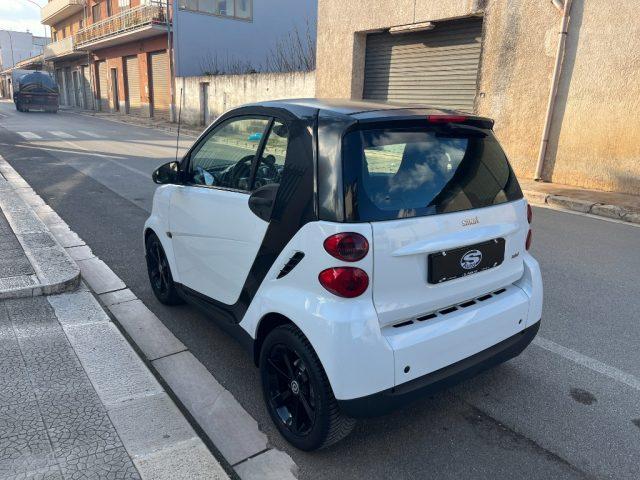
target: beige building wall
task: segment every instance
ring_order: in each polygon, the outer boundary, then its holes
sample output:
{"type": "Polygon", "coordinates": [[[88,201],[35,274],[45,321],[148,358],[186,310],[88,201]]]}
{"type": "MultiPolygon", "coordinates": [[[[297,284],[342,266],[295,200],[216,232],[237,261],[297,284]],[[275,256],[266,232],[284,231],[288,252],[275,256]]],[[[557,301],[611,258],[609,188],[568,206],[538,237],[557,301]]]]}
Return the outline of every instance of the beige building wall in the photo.
{"type": "MultiPolygon", "coordinates": [[[[561,14],[548,0],[401,0],[394,2],[375,0],[344,1],[340,0],[319,0],[317,92],[318,97],[343,97],[362,98],[366,34],[399,25],[477,15],[484,16],[483,43],[475,112],[496,119],[496,133],[506,150],[517,173],[523,177],[532,177],[536,166],[558,37],[561,14]]],[[[640,43],[639,0],[574,0],[565,58],[544,172],[545,179],[564,184],[640,194],[640,43]]]]}

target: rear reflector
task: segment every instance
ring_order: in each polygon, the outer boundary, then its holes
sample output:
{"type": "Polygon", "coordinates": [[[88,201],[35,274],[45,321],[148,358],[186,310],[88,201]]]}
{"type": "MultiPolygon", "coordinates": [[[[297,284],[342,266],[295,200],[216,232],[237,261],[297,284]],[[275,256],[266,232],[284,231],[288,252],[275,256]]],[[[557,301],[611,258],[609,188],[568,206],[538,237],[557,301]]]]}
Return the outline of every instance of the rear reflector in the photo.
{"type": "Polygon", "coordinates": [[[532,240],[532,231],[531,228],[528,232],[526,239],[525,246],[526,250],[528,251],[530,248],[532,240]]]}
{"type": "Polygon", "coordinates": [[[461,123],[466,121],[468,117],[460,115],[427,115],[427,122],[434,124],[455,123],[461,123]]]}
{"type": "Polygon", "coordinates": [[[319,281],[324,288],[335,295],[346,298],[353,298],[362,294],[367,290],[369,283],[369,279],[367,273],[359,268],[351,267],[337,267],[324,270],[319,274],[319,281]]]}

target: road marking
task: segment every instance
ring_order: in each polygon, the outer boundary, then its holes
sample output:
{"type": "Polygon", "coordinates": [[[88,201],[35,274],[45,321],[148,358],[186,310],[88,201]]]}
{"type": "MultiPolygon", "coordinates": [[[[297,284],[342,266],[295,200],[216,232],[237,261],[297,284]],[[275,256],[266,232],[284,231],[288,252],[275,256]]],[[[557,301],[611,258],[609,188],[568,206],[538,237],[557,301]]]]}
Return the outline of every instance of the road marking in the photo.
{"type": "Polygon", "coordinates": [[[103,136],[96,134],[92,132],[80,130],[78,132],[91,137],[96,138],[103,138],[103,136]]]}
{"type": "MultiPolygon", "coordinates": [[[[149,173],[137,169],[115,159],[116,157],[109,155],[94,153],[91,155],[107,158],[111,161],[128,170],[134,173],[144,176],[145,178],[149,178],[149,173]]],[[[89,152],[89,149],[73,142],[69,141],[65,141],[65,143],[74,147],[81,150],[89,152]]]]}
{"type": "Polygon", "coordinates": [[[32,132],[16,132],[24,138],[28,140],[35,139],[41,139],[42,137],[32,132]]]}
{"type": "Polygon", "coordinates": [[[629,222],[621,219],[617,219],[596,215],[589,213],[585,213],[571,210],[547,204],[531,203],[532,207],[543,208],[563,213],[599,220],[612,223],[620,224],[633,227],[640,228],[640,224],[629,222]]]}
{"type": "Polygon", "coordinates": [[[62,131],[51,131],[48,133],[50,133],[55,136],[62,138],[75,138],[74,136],[62,131]]]}
{"type": "Polygon", "coordinates": [[[632,375],[568,348],[558,344],[541,336],[537,336],[533,341],[534,345],[556,354],[579,365],[606,376],[639,391],[640,391],[640,379],[632,375]]]}

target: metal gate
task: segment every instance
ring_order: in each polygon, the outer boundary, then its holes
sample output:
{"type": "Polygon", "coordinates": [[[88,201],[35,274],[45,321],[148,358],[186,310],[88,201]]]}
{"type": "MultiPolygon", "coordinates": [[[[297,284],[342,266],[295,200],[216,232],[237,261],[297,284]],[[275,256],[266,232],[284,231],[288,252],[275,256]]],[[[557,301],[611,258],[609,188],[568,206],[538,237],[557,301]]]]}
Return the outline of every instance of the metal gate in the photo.
{"type": "Polygon", "coordinates": [[[108,111],[108,71],[106,61],[98,61],[98,82],[99,104],[98,106],[100,111],[108,111]]]}
{"type": "Polygon", "coordinates": [[[439,22],[432,30],[413,33],[394,34],[386,33],[370,34],[367,38],[365,65],[365,76],[363,97],[367,99],[395,101],[401,103],[419,103],[439,107],[473,111],[476,92],[479,63],[481,51],[482,19],[476,18],[470,18],[447,22],[439,22]]]}
{"type": "Polygon", "coordinates": [[[126,93],[126,103],[127,113],[138,115],[140,114],[141,101],[140,94],[139,67],[137,56],[125,57],[125,71],[126,93]]]}
{"type": "Polygon", "coordinates": [[[74,99],[74,91],[71,76],[71,71],[69,67],[65,67],[63,71],[65,87],[66,104],[69,106],[75,106],[74,99]]]}
{"type": "Polygon", "coordinates": [[[93,98],[91,89],[91,85],[90,66],[82,66],[82,77],[84,105],[85,109],[93,109],[93,98]]]}
{"type": "Polygon", "coordinates": [[[169,119],[170,115],[170,96],[169,83],[170,79],[169,66],[169,59],[166,51],[150,53],[151,88],[152,96],[151,94],[153,109],[153,116],[162,118],[169,119]]]}

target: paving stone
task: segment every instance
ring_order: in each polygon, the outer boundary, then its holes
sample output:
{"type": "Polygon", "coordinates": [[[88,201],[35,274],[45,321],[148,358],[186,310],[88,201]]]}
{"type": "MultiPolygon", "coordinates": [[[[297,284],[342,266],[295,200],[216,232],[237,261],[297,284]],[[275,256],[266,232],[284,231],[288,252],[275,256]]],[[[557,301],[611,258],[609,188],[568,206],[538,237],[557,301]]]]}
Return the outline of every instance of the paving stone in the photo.
{"type": "Polygon", "coordinates": [[[59,215],[54,211],[50,212],[46,211],[39,214],[36,212],[39,218],[49,227],[56,224],[63,224],[65,223],[59,215]]]}
{"type": "Polygon", "coordinates": [[[22,276],[0,278],[0,299],[4,299],[16,297],[29,297],[33,296],[33,289],[38,287],[39,283],[34,275],[20,275],[22,276]],[[17,290],[24,293],[21,295],[16,295],[17,290]]]}
{"type": "Polygon", "coordinates": [[[68,460],[104,452],[122,445],[103,405],[95,392],[88,392],[84,395],[67,395],[50,402],[40,402],[43,420],[49,434],[55,457],[68,460]]]}
{"type": "Polygon", "coordinates": [[[224,389],[198,360],[189,352],[182,352],[152,362],[157,370],[230,464],[235,464],[266,449],[267,445],[266,435],[259,430],[257,423],[242,407],[229,392],[224,389]]]}
{"type": "MultiPolygon", "coordinates": [[[[69,286],[76,286],[79,282],[80,272],[78,266],[68,255],[62,247],[57,246],[50,248],[42,248],[33,252],[33,256],[38,259],[34,266],[37,274],[43,284],[54,286],[61,283],[63,288],[67,288],[66,282],[69,282],[69,286]]],[[[56,291],[49,291],[46,293],[60,293],[56,291]]]]}
{"type": "Polygon", "coordinates": [[[170,448],[161,450],[142,457],[136,456],[134,462],[143,478],[157,480],[220,480],[230,478],[209,451],[199,439],[194,439],[182,442],[170,448]]]}
{"type": "Polygon", "coordinates": [[[591,209],[590,213],[600,216],[616,219],[621,219],[627,212],[626,210],[614,205],[609,205],[595,204],[591,209]]]}
{"type": "Polygon", "coordinates": [[[84,260],[78,262],[83,278],[95,293],[99,294],[122,289],[126,287],[124,283],[104,262],[97,258],[93,258],[84,260]]]}
{"type": "Polygon", "coordinates": [[[71,247],[66,248],[67,252],[71,257],[72,259],[76,261],[89,259],[95,257],[91,250],[88,246],[84,245],[83,246],[71,247]]]}
{"type": "Polygon", "coordinates": [[[64,478],[57,463],[53,464],[43,468],[31,471],[19,473],[18,474],[7,477],[6,476],[6,480],[64,480],[64,478]]]}
{"type": "Polygon", "coordinates": [[[19,235],[18,238],[24,247],[30,249],[50,248],[58,246],[55,240],[51,234],[47,232],[42,232],[40,233],[32,233],[19,235]]]}
{"type": "Polygon", "coordinates": [[[137,300],[137,298],[133,292],[127,288],[115,291],[102,294],[100,298],[104,305],[108,307],[120,303],[127,302],[133,300],[137,300]]]}
{"type": "Polygon", "coordinates": [[[631,223],[640,224],[640,213],[626,213],[623,218],[623,220],[631,223]]]}
{"type": "Polygon", "coordinates": [[[528,202],[532,204],[545,204],[549,195],[549,194],[543,192],[539,192],[530,190],[523,190],[523,193],[528,202]]]}
{"type": "Polygon", "coordinates": [[[62,246],[66,248],[70,247],[81,246],[85,245],[85,242],[74,232],[70,230],[66,224],[55,224],[50,227],[50,231],[59,243],[62,246]]]}
{"type": "Polygon", "coordinates": [[[33,269],[27,257],[23,254],[19,254],[8,257],[0,258],[0,278],[20,276],[34,274],[33,269]]]}
{"type": "Polygon", "coordinates": [[[186,350],[184,344],[178,340],[164,324],[139,300],[134,300],[128,302],[116,304],[109,307],[109,309],[136,344],[140,348],[147,358],[151,360],[186,350]]]}
{"type": "Polygon", "coordinates": [[[235,469],[241,480],[296,480],[298,468],[289,455],[281,451],[271,449],[245,461],[235,467],[235,469]]]}
{"type": "Polygon", "coordinates": [[[3,355],[0,359],[0,405],[4,405],[21,404],[27,402],[36,400],[31,382],[23,360],[20,355],[15,355],[13,348],[7,352],[3,347],[3,355]]]}
{"type": "Polygon", "coordinates": [[[9,478],[30,472],[54,467],[56,463],[48,437],[46,430],[42,429],[29,430],[23,429],[17,434],[13,436],[4,438],[0,438],[0,478],[4,479],[9,478]]]}
{"type": "Polygon", "coordinates": [[[17,256],[24,256],[24,254],[22,246],[12,231],[9,233],[3,233],[0,239],[1,252],[0,253],[0,258],[14,258],[17,256]]]}
{"type": "Polygon", "coordinates": [[[110,321],[109,317],[104,311],[98,302],[90,292],[85,290],[60,294],[47,297],[48,301],[54,309],[56,317],[63,326],[110,321]]]}
{"type": "Polygon", "coordinates": [[[116,448],[101,453],[62,462],[61,463],[61,470],[66,480],[137,480],[141,478],[134,465],[124,448],[116,448]]]}
{"type": "Polygon", "coordinates": [[[550,195],[547,199],[547,204],[562,208],[563,208],[584,213],[588,213],[591,209],[595,202],[581,200],[573,198],[557,195],[550,195]]]}
{"type": "Polygon", "coordinates": [[[108,408],[109,415],[127,451],[133,456],[145,455],[171,446],[179,442],[197,437],[193,429],[166,393],[126,401],[113,405],[108,408]]]}
{"type": "Polygon", "coordinates": [[[28,431],[43,430],[45,427],[38,408],[38,402],[31,401],[15,405],[0,405],[0,438],[4,439],[14,437],[24,431],[28,431]]]}
{"type": "Polygon", "coordinates": [[[152,395],[162,392],[161,387],[112,322],[104,323],[69,326],[64,329],[70,342],[100,397],[105,405],[111,405],[130,398],[152,395]]]}

